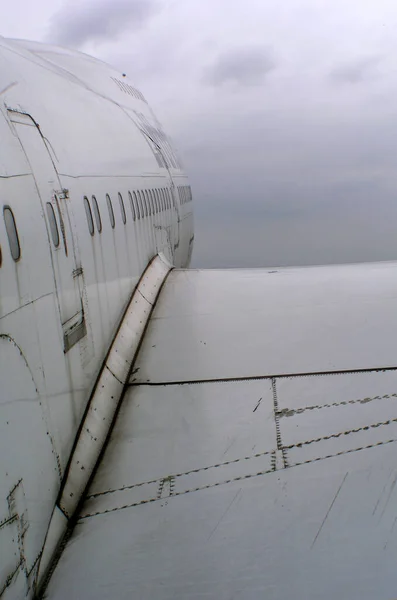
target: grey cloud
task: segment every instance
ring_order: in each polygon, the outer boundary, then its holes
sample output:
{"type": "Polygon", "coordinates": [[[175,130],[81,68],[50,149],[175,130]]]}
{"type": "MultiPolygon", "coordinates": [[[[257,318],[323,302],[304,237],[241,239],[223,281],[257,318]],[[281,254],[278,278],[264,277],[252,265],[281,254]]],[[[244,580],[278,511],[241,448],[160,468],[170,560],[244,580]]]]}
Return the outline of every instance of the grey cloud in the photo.
{"type": "Polygon", "coordinates": [[[274,59],[268,48],[258,47],[246,47],[232,50],[227,53],[220,55],[213,65],[207,67],[204,73],[204,81],[208,84],[215,86],[219,86],[226,82],[234,82],[243,85],[254,85],[262,82],[267,74],[275,68],[276,64],[274,59]]]}
{"type": "Polygon", "coordinates": [[[362,82],[373,77],[376,72],[376,68],[380,61],[379,57],[374,56],[372,57],[366,57],[349,64],[344,65],[334,69],[330,74],[331,79],[339,83],[351,83],[353,84],[362,82]]]}
{"type": "Polygon", "coordinates": [[[88,42],[95,41],[106,41],[113,40],[127,29],[140,29],[159,8],[156,0],[100,0],[96,2],[81,3],[76,5],[65,4],[60,11],[55,14],[52,20],[48,38],[58,43],[78,47],[88,42]]]}

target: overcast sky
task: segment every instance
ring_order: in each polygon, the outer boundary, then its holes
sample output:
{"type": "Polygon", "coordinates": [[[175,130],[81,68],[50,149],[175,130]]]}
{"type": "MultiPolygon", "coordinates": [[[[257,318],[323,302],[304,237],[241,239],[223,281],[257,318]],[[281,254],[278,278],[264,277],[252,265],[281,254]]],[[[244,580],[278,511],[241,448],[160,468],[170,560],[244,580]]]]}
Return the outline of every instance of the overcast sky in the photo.
{"type": "Polygon", "coordinates": [[[190,175],[195,202],[196,234],[193,266],[267,266],[397,259],[397,3],[393,0],[35,0],[15,0],[2,8],[2,32],[3,36],[48,41],[74,47],[104,59],[128,74],[145,95],[172,138],[190,175]]]}

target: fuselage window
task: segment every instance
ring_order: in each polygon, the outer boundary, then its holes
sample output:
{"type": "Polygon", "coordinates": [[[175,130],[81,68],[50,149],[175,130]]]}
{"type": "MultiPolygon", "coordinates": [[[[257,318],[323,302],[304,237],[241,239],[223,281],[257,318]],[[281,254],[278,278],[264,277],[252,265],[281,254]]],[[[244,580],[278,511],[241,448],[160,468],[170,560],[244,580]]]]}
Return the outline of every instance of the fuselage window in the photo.
{"type": "Polygon", "coordinates": [[[120,209],[123,223],[125,224],[126,222],[126,216],[124,204],[123,199],[121,193],[118,193],[118,196],[120,205],[120,209]]]}
{"type": "Polygon", "coordinates": [[[0,245],[0,268],[2,265],[2,250],[0,245]]]}
{"type": "Polygon", "coordinates": [[[135,202],[135,207],[136,215],[137,219],[140,219],[140,207],[138,197],[138,192],[133,191],[133,199],[135,202]]]}
{"type": "Polygon", "coordinates": [[[19,260],[21,254],[19,240],[14,217],[11,208],[6,206],[3,210],[5,225],[8,238],[11,255],[14,260],[15,261],[19,260]]]}
{"type": "Polygon", "coordinates": [[[168,188],[166,188],[166,195],[168,199],[169,210],[170,209],[172,208],[172,200],[170,192],[168,188]]]}
{"type": "Polygon", "coordinates": [[[143,196],[143,192],[137,191],[139,203],[140,208],[140,212],[141,218],[144,218],[144,211],[143,196]]]}
{"type": "Polygon", "coordinates": [[[149,195],[150,193],[151,200],[153,207],[153,214],[157,214],[158,213],[158,209],[157,202],[154,191],[153,192],[149,190],[149,195]]]}
{"type": "Polygon", "coordinates": [[[99,210],[99,207],[95,196],[93,194],[92,199],[92,203],[94,215],[98,232],[100,233],[102,230],[102,225],[101,218],[99,210]]]}
{"type": "Polygon", "coordinates": [[[149,199],[149,205],[151,213],[152,214],[154,215],[156,213],[156,209],[155,204],[154,197],[151,190],[148,191],[149,199]]]}
{"type": "Polygon", "coordinates": [[[90,205],[88,200],[87,197],[84,197],[84,203],[87,220],[88,226],[89,231],[92,237],[94,234],[94,226],[92,214],[90,205]]]}
{"type": "Polygon", "coordinates": [[[47,216],[48,218],[52,240],[55,247],[58,247],[60,242],[58,228],[54,211],[52,204],[49,202],[47,202],[46,205],[47,216]]]}
{"type": "Polygon", "coordinates": [[[155,189],[154,192],[156,199],[159,213],[160,211],[161,213],[163,209],[161,199],[159,195],[159,193],[158,189],[155,189]]]}
{"type": "Polygon", "coordinates": [[[167,202],[164,189],[160,189],[160,193],[163,199],[163,203],[166,210],[168,208],[167,203],[167,202]]]}
{"type": "Polygon", "coordinates": [[[114,215],[113,208],[110,196],[107,194],[106,193],[106,198],[109,215],[111,226],[113,229],[115,226],[115,219],[114,215]]]}
{"type": "Polygon", "coordinates": [[[160,206],[160,210],[163,212],[165,208],[162,196],[160,190],[158,190],[160,189],[156,190],[157,195],[160,206]]]}
{"type": "Polygon", "coordinates": [[[129,190],[128,193],[131,209],[133,220],[134,222],[136,219],[136,215],[135,208],[131,192],[129,190]]]}
{"type": "Polygon", "coordinates": [[[147,190],[144,190],[144,197],[146,210],[145,213],[146,216],[151,215],[150,203],[149,199],[149,195],[147,190]]]}

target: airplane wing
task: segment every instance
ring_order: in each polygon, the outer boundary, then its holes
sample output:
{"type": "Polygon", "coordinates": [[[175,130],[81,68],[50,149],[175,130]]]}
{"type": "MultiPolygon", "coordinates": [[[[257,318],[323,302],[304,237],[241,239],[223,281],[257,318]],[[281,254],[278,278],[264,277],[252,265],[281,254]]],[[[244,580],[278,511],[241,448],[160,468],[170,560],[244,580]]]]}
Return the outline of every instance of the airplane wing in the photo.
{"type": "Polygon", "coordinates": [[[77,522],[54,570],[45,595],[50,599],[83,598],[196,599],[391,599],[397,596],[397,317],[397,263],[363,265],[255,270],[172,270],[166,278],[149,321],[107,447],[79,512],[77,522]]]}

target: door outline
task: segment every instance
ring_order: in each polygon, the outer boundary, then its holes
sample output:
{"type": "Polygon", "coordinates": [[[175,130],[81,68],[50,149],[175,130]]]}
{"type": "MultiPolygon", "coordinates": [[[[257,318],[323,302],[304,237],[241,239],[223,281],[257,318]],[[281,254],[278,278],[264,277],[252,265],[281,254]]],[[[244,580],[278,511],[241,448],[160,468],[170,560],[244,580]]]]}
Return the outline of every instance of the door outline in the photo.
{"type": "Polygon", "coordinates": [[[73,214],[68,205],[69,195],[68,190],[63,187],[52,154],[49,149],[48,144],[56,157],[51,144],[43,134],[39,125],[30,114],[16,109],[7,108],[8,115],[30,168],[38,196],[47,232],[55,284],[55,288],[63,335],[64,353],[68,352],[87,332],[83,301],[83,283],[82,279],[83,271],[79,257],[79,251],[73,221],[73,214]],[[47,176],[38,180],[39,174],[32,165],[32,150],[27,139],[23,139],[28,129],[35,132],[33,139],[38,134],[42,144],[37,149],[43,148],[42,160],[47,162],[48,171],[44,175],[54,175],[54,181],[48,181],[47,176]],[[62,242],[62,247],[55,248],[52,242],[45,205],[49,201],[54,209],[59,226],[62,242]]]}

